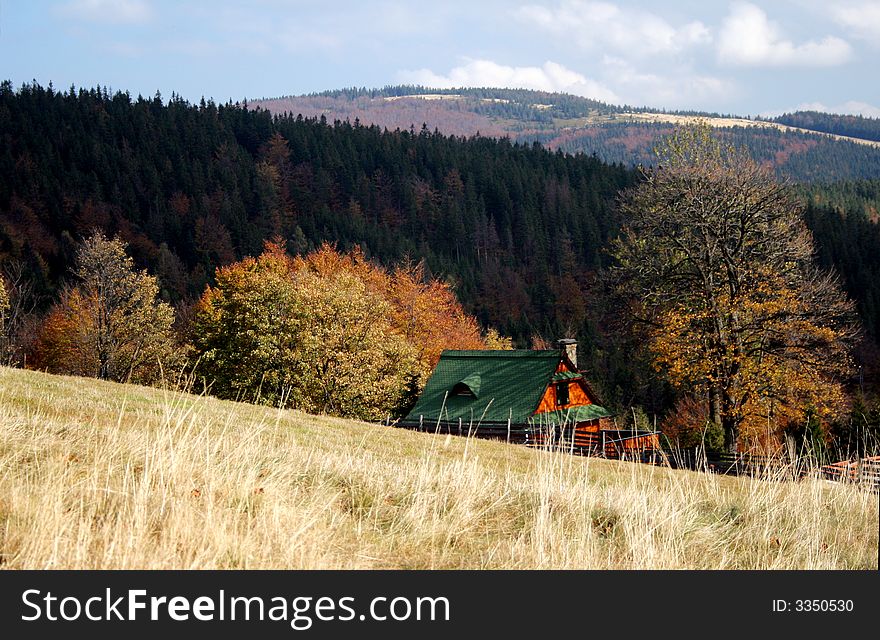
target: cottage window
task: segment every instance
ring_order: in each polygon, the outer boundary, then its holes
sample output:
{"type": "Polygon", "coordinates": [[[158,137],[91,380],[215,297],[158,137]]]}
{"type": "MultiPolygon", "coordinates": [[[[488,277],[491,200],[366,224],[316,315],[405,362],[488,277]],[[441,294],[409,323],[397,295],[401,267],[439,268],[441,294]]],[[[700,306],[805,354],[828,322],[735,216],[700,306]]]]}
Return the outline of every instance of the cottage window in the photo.
{"type": "Polygon", "coordinates": [[[570,400],[569,395],[569,382],[564,381],[557,384],[556,403],[559,407],[560,406],[568,405],[570,400]]]}
{"type": "Polygon", "coordinates": [[[481,384],[481,376],[477,373],[473,373],[455,384],[451,390],[452,395],[463,396],[467,397],[478,398],[481,384]]]}
{"type": "Polygon", "coordinates": [[[475,397],[475,395],[471,389],[465,384],[460,382],[454,386],[452,391],[453,395],[471,397],[475,397]]]}

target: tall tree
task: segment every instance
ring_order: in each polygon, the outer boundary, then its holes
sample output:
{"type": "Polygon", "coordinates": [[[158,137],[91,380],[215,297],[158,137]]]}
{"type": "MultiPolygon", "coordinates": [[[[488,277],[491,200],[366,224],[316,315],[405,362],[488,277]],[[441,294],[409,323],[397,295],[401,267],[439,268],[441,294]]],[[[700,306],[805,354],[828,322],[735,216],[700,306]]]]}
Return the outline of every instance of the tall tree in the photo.
{"type": "Polygon", "coordinates": [[[626,192],[620,203],[625,225],[613,248],[618,264],[612,269],[618,284],[637,296],[655,363],[677,387],[704,392],[709,402],[711,420],[722,427],[726,451],[737,451],[742,426],[757,418],[789,428],[813,414],[829,415],[838,408],[842,395],[840,383],[850,367],[848,350],[857,333],[852,303],[841,293],[836,278],[815,268],[813,241],[798,207],[785,186],[741,151],[718,143],[706,124],[678,129],[659,150],[660,167],[646,172],[642,183],[626,192]]]}
{"type": "Polygon", "coordinates": [[[21,366],[26,360],[27,354],[34,341],[34,327],[39,321],[36,311],[39,301],[39,296],[36,292],[35,280],[28,268],[22,260],[14,259],[3,262],[0,272],[0,344],[0,364],[12,366],[21,366]]]}
{"type": "Polygon", "coordinates": [[[5,364],[8,359],[8,354],[9,348],[8,344],[7,327],[9,320],[11,306],[5,278],[0,273],[0,363],[5,364]]]}
{"type": "Polygon", "coordinates": [[[180,353],[175,343],[172,328],[174,313],[170,306],[158,300],[159,289],[155,278],[144,271],[137,271],[124,243],[117,239],[108,239],[100,232],[83,241],[77,252],[74,273],[78,281],[51,310],[43,325],[37,349],[37,365],[54,372],[96,377],[110,380],[149,383],[159,380],[163,368],[171,368],[180,363],[180,353]]]}

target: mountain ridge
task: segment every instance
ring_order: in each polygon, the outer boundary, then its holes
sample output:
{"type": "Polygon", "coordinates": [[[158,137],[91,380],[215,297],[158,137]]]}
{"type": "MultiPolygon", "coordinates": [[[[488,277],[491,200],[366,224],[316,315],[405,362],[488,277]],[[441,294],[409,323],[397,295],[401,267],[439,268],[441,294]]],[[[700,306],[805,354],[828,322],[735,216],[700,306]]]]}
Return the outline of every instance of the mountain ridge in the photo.
{"type": "Polygon", "coordinates": [[[434,89],[421,86],[401,85],[377,89],[355,88],[248,101],[248,107],[307,117],[356,122],[396,130],[414,129],[423,126],[449,135],[503,137],[526,144],[537,142],[553,150],[594,155],[605,161],[633,166],[654,164],[653,146],[676,125],[702,120],[723,132],[730,142],[747,148],[757,160],[774,167],[780,176],[800,183],[880,178],[880,121],[869,118],[798,112],[773,118],[747,118],[735,115],[695,111],[670,111],[627,105],[619,106],[568,94],[526,90],[487,88],[434,89]]]}

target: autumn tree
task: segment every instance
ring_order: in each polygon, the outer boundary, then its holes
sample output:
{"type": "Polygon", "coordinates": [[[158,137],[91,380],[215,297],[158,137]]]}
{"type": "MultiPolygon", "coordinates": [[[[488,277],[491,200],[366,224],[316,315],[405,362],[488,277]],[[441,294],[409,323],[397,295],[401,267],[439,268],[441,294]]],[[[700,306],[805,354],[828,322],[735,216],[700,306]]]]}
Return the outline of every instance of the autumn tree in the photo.
{"type": "MultiPolygon", "coordinates": [[[[451,287],[447,283],[426,276],[424,264],[406,260],[389,271],[369,262],[360,249],[356,248],[347,253],[340,253],[327,243],[306,256],[296,259],[297,268],[313,272],[329,279],[334,273],[348,272],[362,280],[369,291],[377,295],[390,305],[390,320],[396,331],[410,343],[416,352],[419,371],[419,386],[423,386],[438,361],[443,349],[489,349],[476,320],[465,312],[451,287]]],[[[491,333],[492,341],[500,348],[511,348],[498,333],[491,333]]]]}
{"type": "MultiPolygon", "coordinates": [[[[465,314],[448,286],[425,277],[423,266],[405,265],[390,271],[369,262],[358,248],[343,254],[327,244],[305,256],[289,257],[281,243],[267,243],[264,253],[217,270],[216,285],[207,289],[197,308],[193,332],[202,377],[217,396],[274,404],[284,401],[301,410],[377,420],[400,412],[423,384],[444,348],[485,348],[477,322],[465,314]]],[[[493,333],[493,344],[504,346],[504,339],[493,333]]]]}
{"type": "Polygon", "coordinates": [[[289,187],[290,169],[290,152],[287,141],[277,131],[260,149],[261,160],[256,163],[256,187],[268,215],[268,230],[275,235],[287,233],[292,225],[294,208],[291,200],[289,187]]]}
{"type": "Polygon", "coordinates": [[[196,349],[200,355],[199,369],[213,393],[225,397],[272,404],[284,402],[305,411],[374,419],[384,418],[398,404],[415,364],[415,353],[391,324],[391,307],[351,271],[318,272],[286,254],[282,245],[269,243],[261,256],[247,259],[217,270],[215,286],[207,288],[198,306],[193,330],[196,349]]]}
{"type": "Polygon", "coordinates": [[[743,428],[759,422],[791,427],[813,415],[828,417],[840,408],[843,395],[840,383],[850,368],[848,350],[856,333],[853,305],[842,295],[835,277],[816,268],[812,238],[788,189],[741,151],[724,145],[712,137],[708,124],[680,128],[658,151],[660,166],[646,171],[642,182],[625,193],[620,204],[625,224],[613,250],[617,263],[612,272],[618,286],[636,296],[655,365],[680,389],[702,393],[708,400],[710,420],[723,429],[725,450],[736,451],[743,428]]]}
{"type": "Polygon", "coordinates": [[[174,316],[172,308],[158,299],[159,291],[156,278],[136,269],[124,243],[97,233],[82,242],[76,254],[74,273],[77,283],[63,292],[61,300],[52,307],[42,326],[37,347],[36,366],[58,373],[95,377],[109,380],[151,383],[160,379],[163,367],[170,369],[181,363],[180,351],[175,342],[172,327],[174,316]]]}
{"type": "Polygon", "coordinates": [[[37,310],[40,297],[36,292],[35,279],[29,272],[24,262],[18,259],[9,259],[0,266],[0,325],[0,364],[11,366],[20,366],[25,362],[34,342],[35,326],[39,321],[37,310]]]}
{"type": "Polygon", "coordinates": [[[697,397],[690,395],[684,395],[677,400],[674,406],[661,425],[661,431],[674,448],[686,448],[702,446],[712,450],[717,450],[723,446],[723,435],[720,430],[720,426],[712,422],[709,416],[708,405],[704,397],[697,397]]]}

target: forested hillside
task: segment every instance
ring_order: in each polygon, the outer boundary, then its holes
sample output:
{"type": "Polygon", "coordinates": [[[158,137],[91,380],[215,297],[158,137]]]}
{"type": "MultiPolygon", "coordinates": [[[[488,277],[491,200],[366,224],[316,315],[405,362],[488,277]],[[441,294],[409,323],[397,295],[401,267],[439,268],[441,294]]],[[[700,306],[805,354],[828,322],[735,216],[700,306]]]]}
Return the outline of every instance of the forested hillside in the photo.
{"type": "Polygon", "coordinates": [[[359,244],[368,256],[390,265],[407,257],[426,260],[428,272],[450,280],[468,310],[525,346],[535,336],[582,335],[589,350],[596,330],[588,312],[597,295],[596,274],[606,257],[602,251],[618,226],[612,206],[616,193],[636,181],[635,172],[585,156],[572,157],[489,138],[460,139],[426,131],[383,132],[377,127],[273,115],[235,105],[189,104],[180,99],[140,98],[98,90],[60,91],[29,85],[16,92],[7,82],[0,89],[0,212],[0,260],[25,262],[39,293],[48,298],[68,274],[75,242],[96,227],[127,241],[137,262],[157,275],[165,298],[174,303],[198,297],[218,266],[261,251],[264,240],[280,235],[299,254],[330,240],[343,250],[359,244]]]}
{"type": "MultiPolygon", "coordinates": [[[[0,85],[0,263],[23,284],[37,310],[46,310],[68,277],[77,242],[97,228],[124,239],[137,263],[158,277],[162,298],[185,310],[213,279],[216,267],[262,251],[265,240],[280,237],[292,253],[304,254],[328,240],[344,250],[359,246],[367,257],[392,266],[406,259],[425,260],[427,274],[450,282],[467,311],[523,346],[564,336],[579,337],[583,362],[595,367],[594,380],[610,406],[642,405],[649,413],[668,406],[668,396],[616,332],[615,321],[627,314],[605,298],[600,279],[608,244],[619,228],[615,196],[640,178],[636,171],[583,154],[570,155],[490,137],[451,137],[425,129],[385,131],[376,126],[279,115],[237,104],[190,104],[179,98],[137,98],[100,89],[59,91],[34,85],[16,90],[7,82],[0,85]]],[[[857,300],[868,335],[880,336],[880,236],[862,197],[855,210],[841,200],[843,190],[858,191],[860,182],[839,191],[818,191],[808,215],[823,263],[837,268],[850,294],[857,300]]],[[[779,153],[770,131],[766,154],[779,153]]]]}
{"type": "Polygon", "coordinates": [[[800,111],[790,114],[785,114],[773,119],[774,122],[796,127],[833,134],[870,140],[880,141],[880,119],[851,115],[841,115],[812,111],[800,111]]]}
{"type": "MultiPolygon", "coordinates": [[[[801,132],[764,128],[731,127],[718,129],[717,135],[730,144],[747,149],[754,159],[775,168],[778,178],[805,184],[818,182],[829,183],[844,180],[876,179],[880,174],[880,149],[852,142],[801,132]]],[[[596,156],[607,162],[649,166],[657,163],[653,148],[662,137],[672,132],[673,125],[661,122],[649,123],[612,122],[590,127],[574,128],[521,137],[523,141],[536,141],[552,149],[559,149],[568,153],[583,153],[596,156]]]]}

